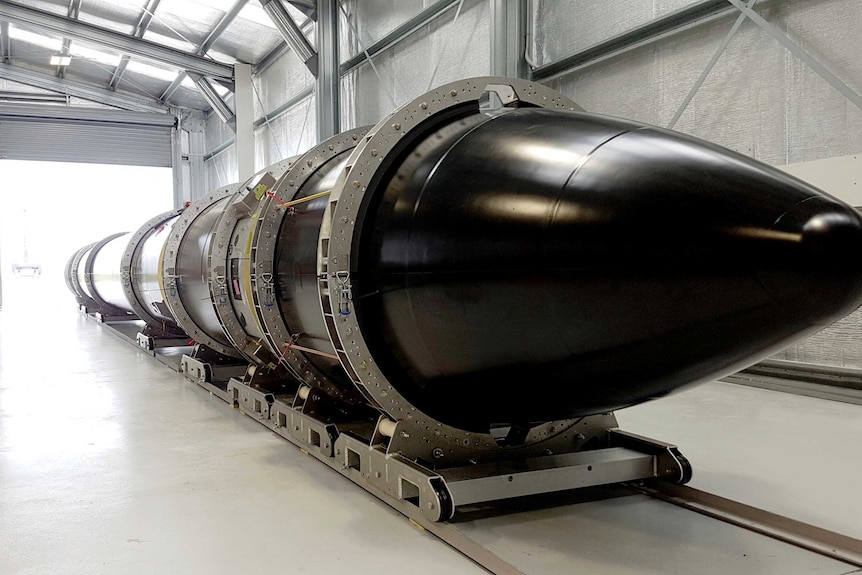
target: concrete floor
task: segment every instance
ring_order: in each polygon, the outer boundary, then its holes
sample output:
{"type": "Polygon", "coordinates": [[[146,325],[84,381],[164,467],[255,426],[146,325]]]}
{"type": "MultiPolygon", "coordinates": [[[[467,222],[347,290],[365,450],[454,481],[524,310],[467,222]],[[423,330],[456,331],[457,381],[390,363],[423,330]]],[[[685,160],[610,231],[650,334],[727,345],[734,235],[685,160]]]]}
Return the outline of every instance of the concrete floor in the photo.
{"type": "MultiPolygon", "coordinates": [[[[65,293],[52,291],[43,281],[6,282],[0,332],[0,574],[59,573],[411,573],[484,573],[479,567],[341,477],[254,422],[74,311],[74,304],[65,293]]],[[[679,444],[695,467],[694,486],[857,537],[862,537],[862,500],[857,493],[862,470],[862,407],[716,383],[618,413],[622,428],[679,444]]],[[[462,524],[460,528],[529,573],[816,573],[836,575],[862,571],[672,507],[636,496],[512,516],[462,524]]]]}

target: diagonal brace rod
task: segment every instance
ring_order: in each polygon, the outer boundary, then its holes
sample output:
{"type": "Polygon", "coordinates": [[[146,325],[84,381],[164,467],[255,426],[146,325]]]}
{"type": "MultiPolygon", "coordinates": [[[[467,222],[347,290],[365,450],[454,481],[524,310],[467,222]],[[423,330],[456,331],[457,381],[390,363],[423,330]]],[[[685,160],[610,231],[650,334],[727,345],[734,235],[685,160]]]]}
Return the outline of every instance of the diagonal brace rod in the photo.
{"type": "MultiPolygon", "coordinates": [[[[722,55],[742,24],[747,18],[745,14],[740,14],[728,33],[702,72],[700,76],[688,93],[686,97],[680,105],[666,128],[673,129],[675,125],[685,111],[721,56],[722,55]]],[[[749,9],[753,7],[757,0],[750,0],[748,4],[749,9]]]]}
{"type": "Polygon", "coordinates": [[[783,33],[769,23],[752,9],[746,6],[739,0],[726,0],[730,3],[786,48],[795,56],[801,60],[858,108],[862,109],[862,96],[850,87],[804,50],[797,44],[791,40],[783,33]]]}

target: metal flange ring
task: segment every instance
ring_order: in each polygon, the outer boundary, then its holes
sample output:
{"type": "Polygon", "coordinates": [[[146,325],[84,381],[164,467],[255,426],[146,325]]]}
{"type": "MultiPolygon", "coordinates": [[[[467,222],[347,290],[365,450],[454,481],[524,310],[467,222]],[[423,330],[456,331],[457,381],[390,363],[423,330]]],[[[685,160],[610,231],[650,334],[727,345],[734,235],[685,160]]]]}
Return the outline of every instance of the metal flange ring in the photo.
{"type": "Polygon", "coordinates": [[[279,180],[272,191],[277,200],[270,197],[265,198],[260,207],[260,215],[253,240],[252,261],[254,272],[252,276],[252,292],[267,341],[274,356],[279,358],[301,380],[313,387],[319,388],[336,398],[352,402],[351,395],[332,383],[303,353],[292,348],[293,335],[278,306],[263,301],[268,289],[266,277],[274,277],[278,236],[286,211],[279,203],[293,200],[310,178],[329,162],[356,147],[364,139],[368,126],[347,131],[327,139],[303,154],[279,180]]]}
{"type": "Polygon", "coordinates": [[[150,237],[151,232],[172,219],[181,215],[183,209],[175,209],[160,214],[152,218],[140,227],[132,236],[121,260],[121,282],[123,291],[130,306],[139,318],[154,328],[161,328],[164,322],[165,328],[177,332],[181,331],[174,321],[166,322],[161,318],[155,316],[143,303],[135,289],[132,269],[138,256],[144,240],[150,237]]]}
{"type": "Polygon", "coordinates": [[[79,269],[81,261],[86,254],[97,244],[91,243],[81,248],[75,253],[70,261],[68,282],[69,282],[76,297],[78,304],[90,307],[98,307],[98,303],[86,292],[80,282],[79,269]]]}
{"type": "Polygon", "coordinates": [[[85,282],[92,298],[100,308],[100,311],[121,316],[124,315],[130,315],[129,311],[112,305],[103,299],[95,288],[95,283],[93,278],[95,261],[99,251],[107,244],[115,239],[128,234],[128,232],[120,232],[108,236],[93,245],[88,254],[85,263],[85,282]]]}
{"type": "MultiPolygon", "coordinates": [[[[216,189],[187,207],[172,227],[171,234],[165,245],[164,256],[160,271],[160,283],[165,301],[170,308],[178,325],[195,341],[225,356],[236,358],[242,357],[231,344],[223,332],[219,334],[210,334],[193,320],[180,294],[182,278],[177,275],[178,258],[188,230],[198,217],[205,213],[215,204],[232,196],[238,189],[241,184],[236,183],[216,189]]],[[[208,254],[202,254],[205,259],[208,254]]]]}
{"type": "MultiPolygon", "coordinates": [[[[435,89],[399,108],[375,126],[351,156],[347,171],[338,182],[330,204],[331,215],[324,217],[324,229],[331,221],[331,230],[321,229],[321,241],[328,244],[327,262],[321,269],[327,279],[320,282],[322,306],[333,306],[329,292],[336,281],[341,282],[349,292],[351,272],[355,271],[351,256],[358,238],[357,218],[373,191],[374,183],[386,165],[385,158],[427,134],[452,122],[454,118],[480,112],[480,100],[485,93],[493,92],[505,107],[531,106],[573,111],[582,111],[573,101],[538,83],[502,77],[483,77],[454,82],[435,89]]],[[[467,457],[477,453],[485,453],[491,458],[503,451],[490,433],[468,432],[440,422],[420,411],[401,395],[377,365],[364,338],[356,314],[333,314],[334,323],[330,332],[343,367],[365,394],[390,417],[398,422],[402,437],[411,437],[411,451],[419,452],[430,461],[442,456],[467,457]]],[[[518,447],[506,448],[506,452],[531,452],[550,440],[575,435],[571,430],[577,420],[562,420],[545,423],[532,428],[524,442],[518,447]]]]}
{"type": "MultiPolygon", "coordinates": [[[[261,338],[249,332],[244,326],[253,321],[263,333],[253,303],[249,301],[249,293],[245,294],[245,300],[233,303],[228,294],[229,289],[226,284],[228,273],[227,269],[228,261],[232,249],[243,249],[251,246],[250,238],[254,231],[254,224],[265,196],[255,203],[236,201],[250,195],[249,200],[253,199],[255,192],[248,190],[250,183],[267,173],[277,180],[290,168],[297,157],[292,157],[269,166],[241,185],[220,218],[211,242],[210,265],[210,293],[214,309],[229,340],[243,356],[253,364],[262,365],[270,361],[268,345],[261,349],[262,353],[258,352],[262,345],[261,338]],[[251,216],[252,221],[248,239],[237,246],[231,246],[231,240],[239,222],[251,216]],[[240,320],[240,313],[234,305],[245,307],[245,323],[240,320]]],[[[242,289],[247,292],[253,290],[242,289]]]]}

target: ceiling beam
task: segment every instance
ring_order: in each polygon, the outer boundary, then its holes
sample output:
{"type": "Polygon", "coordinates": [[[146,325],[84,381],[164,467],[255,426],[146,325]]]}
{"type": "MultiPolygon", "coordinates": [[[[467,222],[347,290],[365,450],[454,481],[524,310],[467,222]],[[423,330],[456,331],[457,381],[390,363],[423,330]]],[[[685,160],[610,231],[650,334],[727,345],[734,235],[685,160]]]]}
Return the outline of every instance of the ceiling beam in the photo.
{"type": "Polygon", "coordinates": [[[202,56],[206,54],[231,23],[237,18],[239,13],[245,6],[249,0],[237,0],[233,6],[225,13],[201,45],[197,49],[197,55],[202,56]]]}
{"type": "Polygon", "coordinates": [[[11,61],[11,40],[9,34],[9,23],[4,21],[0,23],[0,63],[5,64],[9,64],[11,61]]]}
{"type": "MultiPolygon", "coordinates": [[[[249,0],[237,0],[234,4],[222,17],[201,45],[197,49],[196,53],[199,57],[205,55],[229,25],[235,20],[239,13],[245,6],[249,0]]],[[[167,102],[180,86],[187,75],[186,72],[181,72],[160,97],[161,102],[167,102]]]]}
{"type": "Polygon", "coordinates": [[[0,66],[0,78],[58,93],[76,97],[103,104],[128,110],[150,112],[167,113],[170,108],[156,101],[110,91],[102,87],[82,82],[74,82],[67,79],[61,80],[49,74],[41,73],[15,66],[6,64],[0,66]]]}
{"type": "MultiPolygon", "coordinates": [[[[289,45],[284,42],[281,42],[262,58],[258,63],[253,66],[253,74],[258,75],[262,73],[281,57],[291,50],[289,45]]],[[[317,20],[309,18],[299,25],[300,29],[304,29],[312,22],[317,22],[317,20]]],[[[449,0],[453,2],[458,0],[449,0]]]]}
{"type": "MultiPolygon", "coordinates": [[[[68,18],[75,20],[77,20],[79,16],[82,2],[82,0],[70,0],[69,7],[67,13],[68,18]]],[[[62,43],[61,54],[68,55],[71,47],[71,40],[68,38],[64,38],[62,43]]],[[[58,65],[55,73],[56,77],[63,79],[65,76],[65,71],[67,66],[63,65],[58,65]]]]}
{"type": "MultiPolygon", "coordinates": [[[[137,38],[142,38],[146,31],[161,0],[148,0],[147,6],[145,6],[133,32],[133,36],[137,38]]],[[[130,60],[129,56],[124,54],[114,71],[108,85],[108,89],[115,90],[123,75],[124,74],[130,60]]]]}
{"type": "Polygon", "coordinates": [[[62,36],[94,43],[130,55],[201,74],[215,77],[232,78],[234,67],[152,42],[59,15],[32,8],[6,0],[0,0],[0,18],[14,23],[37,28],[62,36]]]}
{"type": "Polygon", "coordinates": [[[311,44],[291,16],[280,0],[260,0],[262,7],[266,12],[286,43],[294,53],[298,55],[314,76],[318,75],[318,56],[311,44]]]}
{"type": "Polygon", "coordinates": [[[190,76],[197,87],[199,92],[207,101],[222,121],[226,124],[234,131],[236,131],[236,118],[234,112],[215,90],[206,77],[197,74],[191,73],[190,76]]]}
{"type": "Polygon", "coordinates": [[[311,20],[316,22],[318,17],[317,0],[288,0],[286,1],[300,11],[311,20]]]}
{"type": "Polygon", "coordinates": [[[5,103],[43,104],[47,103],[52,104],[68,104],[67,95],[56,93],[45,94],[47,93],[4,91],[0,91],[0,102],[5,103]]]}

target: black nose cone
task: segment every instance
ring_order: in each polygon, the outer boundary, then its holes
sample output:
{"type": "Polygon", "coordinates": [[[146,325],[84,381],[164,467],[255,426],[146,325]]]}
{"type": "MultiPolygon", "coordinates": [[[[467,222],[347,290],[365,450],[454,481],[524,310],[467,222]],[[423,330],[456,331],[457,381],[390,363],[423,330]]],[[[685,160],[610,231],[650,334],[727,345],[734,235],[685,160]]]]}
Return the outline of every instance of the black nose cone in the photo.
{"type": "Polygon", "coordinates": [[[377,207],[369,212],[357,276],[357,313],[382,368],[414,405],[444,421],[477,429],[498,422],[536,422],[603,412],[661,396],[679,387],[720,377],[753,363],[847,314],[862,302],[862,220],[855,210],[801,181],[747,157],[683,134],[609,118],[533,109],[505,113],[453,135],[432,135],[412,171],[404,167],[377,207]]]}

